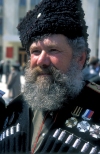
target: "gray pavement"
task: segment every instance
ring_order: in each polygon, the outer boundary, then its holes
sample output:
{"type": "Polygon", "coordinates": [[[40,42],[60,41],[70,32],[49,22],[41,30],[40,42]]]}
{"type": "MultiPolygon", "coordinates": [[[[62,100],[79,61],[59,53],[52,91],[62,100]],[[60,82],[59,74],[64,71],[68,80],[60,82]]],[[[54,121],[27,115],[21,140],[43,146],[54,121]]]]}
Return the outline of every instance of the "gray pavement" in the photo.
{"type": "MultiPolygon", "coordinates": [[[[0,83],[0,90],[4,91],[5,93],[2,97],[5,101],[6,104],[10,103],[8,102],[12,100],[8,97],[9,90],[7,88],[6,81],[5,83],[6,79],[4,74],[2,77],[2,79],[0,83]]],[[[21,81],[21,91],[23,91],[24,83],[25,85],[25,80],[24,76],[22,76],[20,77],[21,81]]]]}

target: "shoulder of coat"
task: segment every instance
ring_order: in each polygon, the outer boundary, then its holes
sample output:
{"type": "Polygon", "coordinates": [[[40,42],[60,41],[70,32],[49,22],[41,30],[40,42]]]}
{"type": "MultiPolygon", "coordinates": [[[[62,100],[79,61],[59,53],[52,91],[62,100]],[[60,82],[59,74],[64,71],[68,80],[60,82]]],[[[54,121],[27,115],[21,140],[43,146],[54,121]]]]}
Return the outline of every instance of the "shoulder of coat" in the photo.
{"type": "Polygon", "coordinates": [[[98,93],[100,93],[100,85],[99,85],[94,82],[89,82],[87,85],[87,87],[97,92],[98,93]]]}
{"type": "Polygon", "coordinates": [[[23,93],[20,94],[9,102],[6,107],[7,108],[10,106],[16,106],[14,107],[18,106],[22,106],[22,105],[24,101],[23,97],[23,93]]]}

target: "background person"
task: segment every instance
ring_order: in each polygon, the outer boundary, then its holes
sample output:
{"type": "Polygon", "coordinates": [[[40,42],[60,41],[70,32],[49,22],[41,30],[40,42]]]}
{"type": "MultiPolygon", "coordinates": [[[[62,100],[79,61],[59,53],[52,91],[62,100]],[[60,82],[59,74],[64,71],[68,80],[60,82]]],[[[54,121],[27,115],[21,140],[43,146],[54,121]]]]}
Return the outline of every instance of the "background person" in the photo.
{"type": "Polygon", "coordinates": [[[11,73],[10,73],[7,83],[7,87],[9,90],[9,96],[10,98],[14,98],[20,94],[21,92],[21,87],[20,76],[19,67],[15,65],[12,65],[11,69],[11,73]]]}
{"type": "MultiPolygon", "coordinates": [[[[10,103],[5,110],[6,116],[4,122],[5,130],[3,127],[1,130],[1,134],[8,129],[16,128],[16,130],[13,134],[6,137],[0,142],[2,146],[5,140],[10,140],[9,150],[12,154],[15,150],[16,154],[21,152],[27,153],[57,153],[64,153],[61,149],[61,145],[65,145],[65,141],[70,137],[72,142],[69,146],[64,152],[68,153],[72,153],[71,150],[74,149],[73,153],[80,153],[84,152],[84,145],[88,145],[86,149],[85,148],[85,153],[91,153],[92,147],[97,153],[100,149],[99,133],[100,129],[100,110],[98,100],[100,100],[100,90],[98,85],[94,83],[88,81],[84,81],[82,70],[86,65],[89,59],[90,54],[90,50],[88,46],[87,39],[88,41],[87,27],[84,18],[84,12],[82,8],[81,0],[61,0],[58,4],[58,0],[43,0],[36,6],[34,10],[30,10],[23,19],[18,26],[18,29],[22,46],[26,49],[28,56],[28,60],[27,65],[25,71],[25,83],[24,92],[14,99],[10,103]],[[53,144],[51,147],[47,148],[47,145],[50,145],[53,137],[55,143],[59,143],[59,147],[58,144],[53,144]],[[79,141],[78,146],[74,148],[73,145],[74,141],[79,141]]],[[[8,150],[6,143],[3,149],[8,150]]]]}
{"type": "Polygon", "coordinates": [[[100,84],[100,73],[99,75],[100,71],[100,63],[98,58],[96,57],[90,57],[89,62],[87,66],[87,67],[84,68],[83,71],[84,80],[88,80],[94,82],[98,84],[100,84]]]}
{"type": "Polygon", "coordinates": [[[11,69],[11,65],[9,60],[8,60],[5,65],[5,70],[6,80],[6,84],[8,82],[8,78],[11,70],[9,69],[11,69]]]}
{"type": "Polygon", "coordinates": [[[4,60],[1,60],[0,63],[0,83],[2,81],[2,77],[4,72],[4,60]]]}

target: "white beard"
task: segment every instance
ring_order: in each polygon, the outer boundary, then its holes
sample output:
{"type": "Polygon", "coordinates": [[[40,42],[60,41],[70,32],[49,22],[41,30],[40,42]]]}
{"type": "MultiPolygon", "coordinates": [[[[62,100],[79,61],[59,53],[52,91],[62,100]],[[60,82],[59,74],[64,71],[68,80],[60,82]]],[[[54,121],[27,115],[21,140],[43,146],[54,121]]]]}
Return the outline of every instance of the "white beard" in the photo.
{"type": "Polygon", "coordinates": [[[53,67],[52,75],[52,79],[48,76],[38,76],[38,73],[34,72],[32,74],[32,70],[29,68],[29,64],[28,64],[26,69],[25,76],[26,82],[24,92],[24,97],[27,102],[32,109],[35,110],[35,109],[42,110],[56,110],[62,107],[64,103],[68,103],[71,99],[73,99],[79,94],[82,89],[84,85],[82,74],[82,72],[79,68],[77,63],[73,60],[71,64],[69,69],[66,74],[63,74],[58,70],[53,67]]]}

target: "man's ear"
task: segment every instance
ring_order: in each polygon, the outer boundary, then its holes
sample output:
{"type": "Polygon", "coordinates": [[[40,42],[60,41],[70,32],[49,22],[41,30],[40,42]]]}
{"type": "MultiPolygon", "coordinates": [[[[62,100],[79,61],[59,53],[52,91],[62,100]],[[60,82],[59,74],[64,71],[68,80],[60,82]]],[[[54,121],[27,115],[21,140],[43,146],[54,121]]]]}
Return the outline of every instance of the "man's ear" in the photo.
{"type": "Polygon", "coordinates": [[[80,69],[82,69],[85,63],[86,59],[86,52],[84,52],[81,54],[82,55],[78,57],[77,60],[78,63],[80,67],[80,69]]]}

